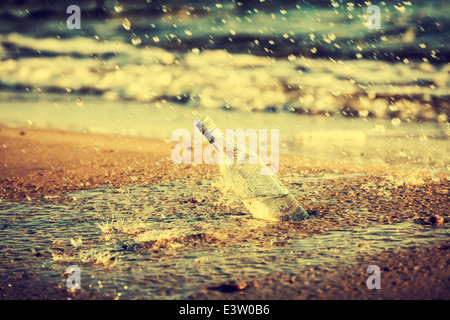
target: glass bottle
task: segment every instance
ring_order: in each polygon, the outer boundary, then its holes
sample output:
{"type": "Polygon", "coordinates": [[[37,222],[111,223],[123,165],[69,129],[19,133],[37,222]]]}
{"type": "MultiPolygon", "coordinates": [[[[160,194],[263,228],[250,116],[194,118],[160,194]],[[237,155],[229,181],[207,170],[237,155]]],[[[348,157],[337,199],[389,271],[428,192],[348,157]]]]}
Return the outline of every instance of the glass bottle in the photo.
{"type": "Polygon", "coordinates": [[[213,145],[218,154],[217,161],[219,166],[220,172],[227,187],[235,193],[254,217],[267,220],[276,221],[299,221],[310,217],[308,214],[275,175],[255,152],[247,147],[234,142],[226,141],[223,134],[210,117],[206,116],[195,124],[209,142],[213,145]],[[247,158],[249,159],[248,163],[242,162],[247,158]],[[237,161],[239,157],[242,161],[237,161]]]}

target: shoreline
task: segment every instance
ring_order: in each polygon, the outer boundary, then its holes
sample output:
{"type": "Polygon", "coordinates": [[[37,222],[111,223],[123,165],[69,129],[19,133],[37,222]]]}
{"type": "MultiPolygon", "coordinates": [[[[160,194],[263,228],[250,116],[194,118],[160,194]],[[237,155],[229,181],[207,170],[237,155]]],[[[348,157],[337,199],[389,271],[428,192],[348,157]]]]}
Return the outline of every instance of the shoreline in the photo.
{"type": "MultiPolygon", "coordinates": [[[[210,178],[219,173],[216,165],[180,164],[175,166],[170,159],[171,150],[178,142],[167,142],[158,139],[95,134],[42,129],[0,127],[0,156],[2,160],[0,167],[0,181],[2,185],[0,199],[11,200],[34,200],[47,196],[58,196],[85,189],[92,189],[102,185],[114,188],[129,185],[145,186],[180,178],[190,177],[199,179],[210,178]]],[[[315,159],[311,157],[288,154],[280,154],[279,173],[288,174],[301,172],[303,174],[328,173],[333,174],[337,173],[348,174],[366,173],[373,176],[386,175],[403,177],[409,174],[431,180],[429,170],[360,164],[346,163],[336,161],[315,159]]],[[[442,173],[437,175],[445,182],[446,178],[442,173]]]]}
{"type": "MultiPolygon", "coordinates": [[[[219,173],[215,166],[189,165],[173,165],[170,159],[170,150],[174,143],[157,140],[30,129],[0,128],[0,156],[2,160],[0,171],[1,190],[0,198],[7,201],[40,201],[46,197],[58,202],[71,192],[99,187],[118,188],[126,186],[144,186],[184,178],[195,180],[211,179],[219,173]]],[[[305,182],[312,188],[319,188],[321,199],[334,199],[330,202],[316,200],[301,192],[301,187],[292,183],[288,186],[308,211],[316,213],[316,218],[293,230],[288,224],[272,225],[262,231],[288,238],[298,236],[298,232],[308,235],[357,226],[392,224],[408,221],[427,225],[431,228],[441,228],[431,218],[435,216],[443,217],[445,225],[449,222],[448,199],[449,181],[444,177],[436,182],[425,172],[418,171],[414,173],[405,169],[344,164],[302,158],[291,155],[281,155],[279,175],[283,183],[289,183],[291,177],[301,178],[319,174],[349,175],[347,179],[305,182]],[[358,209],[365,214],[343,209],[350,206],[358,209]],[[379,195],[382,190],[387,190],[389,195],[379,195]]],[[[246,289],[227,292],[205,288],[188,299],[295,299],[449,299],[450,280],[448,264],[450,260],[450,243],[446,240],[379,254],[356,257],[352,267],[336,266],[331,269],[324,265],[310,267],[305,273],[264,276],[247,280],[246,289]],[[370,264],[379,264],[382,271],[382,290],[367,290],[364,282],[368,276],[365,269],[370,264]]],[[[30,297],[61,299],[106,298],[101,296],[87,296],[60,289],[51,294],[39,289],[16,286],[15,291],[8,288],[9,279],[0,280],[1,299],[26,299],[30,297]]],[[[234,241],[238,242],[242,235],[237,234],[234,241]]]]}

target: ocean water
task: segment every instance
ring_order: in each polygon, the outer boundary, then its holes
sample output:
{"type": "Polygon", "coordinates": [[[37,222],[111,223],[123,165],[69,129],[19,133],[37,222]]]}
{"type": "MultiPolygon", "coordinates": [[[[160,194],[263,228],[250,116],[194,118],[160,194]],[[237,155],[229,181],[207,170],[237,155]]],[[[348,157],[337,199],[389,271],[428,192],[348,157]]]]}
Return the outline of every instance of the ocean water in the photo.
{"type": "MultiPolygon", "coordinates": [[[[449,23],[450,8],[442,1],[380,1],[381,28],[374,31],[366,27],[368,1],[318,1],[78,1],[81,11],[81,29],[68,29],[66,25],[68,1],[21,1],[5,0],[0,8],[0,126],[51,129],[99,134],[157,138],[170,142],[171,132],[183,127],[193,134],[195,121],[207,114],[222,128],[280,129],[280,152],[300,155],[306,159],[331,160],[351,166],[368,165],[412,170],[403,181],[412,186],[425,183],[415,176],[416,169],[428,172],[435,183],[450,178],[449,23]]],[[[413,219],[391,224],[371,223],[315,233],[307,233],[308,221],[296,227],[253,219],[236,199],[220,191],[215,180],[194,181],[178,179],[167,184],[117,189],[103,188],[81,191],[62,198],[23,202],[0,201],[1,288],[31,287],[22,297],[36,297],[50,286],[66,290],[64,272],[70,264],[81,265],[83,293],[96,298],[184,298],[226,281],[253,279],[274,273],[292,274],[311,265],[344,265],[357,255],[396,250],[413,245],[427,244],[448,238],[448,222],[441,228],[420,225],[413,219]]],[[[319,175],[310,176],[282,176],[289,190],[322,204],[335,200],[320,198],[320,185],[326,190],[327,182],[352,179],[352,175],[319,175]]],[[[346,219],[363,213],[360,208],[344,208],[334,219],[346,219]]],[[[381,190],[383,201],[393,201],[388,190],[381,190]]]]}
{"type": "Polygon", "coordinates": [[[33,100],[42,99],[47,102],[45,93],[57,93],[60,100],[71,99],[79,103],[91,96],[100,97],[106,101],[132,101],[154,105],[168,102],[187,107],[246,111],[281,111],[306,114],[339,114],[352,117],[396,118],[408,121],[433,121],[445,123],[449,115],[449,10],[445,3],[438,1],[380,1],[380,30],[366,27],[368,2],[333,1],[218,1],[214,2],[186,1],[80,1],[81,29],[67,29],[67,1],[5,1],[0,10],[3,23],[0,29],[0,85],[3,101],[16,99],[5,94],[12,92],[33,100]]]}

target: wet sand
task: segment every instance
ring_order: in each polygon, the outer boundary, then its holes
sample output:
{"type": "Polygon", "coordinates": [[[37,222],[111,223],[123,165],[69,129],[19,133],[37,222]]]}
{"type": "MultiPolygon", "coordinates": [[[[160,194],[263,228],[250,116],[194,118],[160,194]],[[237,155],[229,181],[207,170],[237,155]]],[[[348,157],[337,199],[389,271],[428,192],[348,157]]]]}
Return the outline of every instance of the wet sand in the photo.
{"type": "MultiPolygon", "coordinates": [[[[283,181],[313,217],[309,222],[294,226],[289,223],[271,224],[256,230],[250,235],[244,230],[231,237],[220,239],[191,239],[194,244],[226,246],[231,242],[238,243],[271,234],[281,247],[289,240],[300,235],[322,234],[327,231],[348,228],[395,224],[406,221],[428,226],[433,230],[438,230],[449,221],[448,199],[449,181],[444,175],[432,177],[426,172],[386,167],[378,167],[321,161],[311,158],[288,155],[281,155],[279,175],[283,181]],[[291,177],[306,177],[319,174],[343,174],[350,178],[325,181],[304,182],[319,190],[315,200],[302,191],[302,184],[289,183],[291,177]],[[359,208],[356,213],[346,208],[359,208]]],[[[75,191],[103,187],[144,186],[187,177],[191,181],[201,181],[215,177],[219,173],[214,166],[202,165],[174,165],[170,158],[171,143],[156,140],[25,129],[0,128],[0,164],[1,199],[17,201],[40,201],[45,198],[63,202],[64,195],[75,191]]],[[[385,251],[380,254],[356,256],[353,266],[334,264],[307,267],[296,274],[282,273],[243,279],[236,275],[237,286],[220,283],[215,286],[206,286],[190,297],[197,299],[448,299],[450,290],[449,264],[450,260],[450,241],[441,241],[394,251],[385,251]],[[366,267],[373,264],[381,266],[381,290],[368,290],[365,284],[367,278],[366,267]]],[[[86,292],[76,293],[60,288],[51,291],[37,286],[30,288],[19,284],[12,289],[7,286],[11,279],[1,279],[0,284],[3,299],[23,299],[108,298],[86,292]]]]}

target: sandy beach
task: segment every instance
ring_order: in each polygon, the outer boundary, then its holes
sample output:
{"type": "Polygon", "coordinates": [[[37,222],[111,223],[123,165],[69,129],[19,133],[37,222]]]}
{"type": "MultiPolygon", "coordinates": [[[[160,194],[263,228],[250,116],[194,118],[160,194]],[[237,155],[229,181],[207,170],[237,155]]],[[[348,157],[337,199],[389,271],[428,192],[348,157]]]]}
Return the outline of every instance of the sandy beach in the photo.
{"type": "MultiPolygon", "coordinates": [[[[139,242],[139,249],[150,256],[171,253],[179,249],[168,244],[181,243],[188,248],[212,250],[253,242],[258,243],[272,239],[270,246],[287,247],[292,239],[303,239],[333,231],[370,228],[408,223],[426,228],[429,233],[438,232],[447,226],[449,220],[448,199],[449,181],[444,175],[431,177],[428,172],[362,165],[353,165],[308,159],[291,155],[281,155],[279,176],[312,217],[308,221],[297,223],[282,222],[258,225],[250,230],[245,229],[247,225],[238,218],[234,234],[222,233],[217,226],[215,231],[169,238],[162,242],[139,242]],[[291,181],[309,181],[305,178],[318,175],[341,175],[347,178],[324,179],[301,183],[291,181]],[[314,199],[307,193],[312,190],[321,191],[314,199]]],[[[0,174],[2,203],[65,203],[68,194],[79,191],[100,188],[116,189],[132,186],[149,186],[184,179],[194,184],[217,178],[218,169],[208,165],[174,165],[170,158],[170,151],[174,144],[156,140],[40,130],[9,128],[2,127],[0,131],[0,174]]],[[[299,266],[298,272],[275,272],[268,274],[246,276],[238,274],[228,276],[235,284],[219,281],[214,285],[200,284],[195,292],[184,298],[205,299],[450,299],[450,277],[448,265],[450,261],[450,242],[445,239],[396,249],[354,256],[351,265],[332,262],[308,266],[299,266]],[[381,290],[369,290],[364,283],[368,276],[365,269],[370,265],[381,266],[381,290]]],[[[118,297],[92,290],[69,291],[61,285],[61,279],[47,282],[31,269],[21,268],[9,274],[7,267],[1,271],[0,290],[2,299],[85,299],[112,299],[118,297]]],[[[228,210],[226,205],[219,206],[208,196],[189,198],[182,194],[178,197],[180,205],[196,207],[212,215],[228,210]]],[[[177,285],[176,278],[162,275],[157,281],[166,285],[166,291],[177,285]]],[[[32,258],[52,260],[46,247],[32,258]]],[[[4,244],[1,264],[9,264],[8,245],[4,244]]],[[[3,229],[13,222],[3,221],[3,229]]],[[[136,298],[130,293],[125,298],[136,298]]],[[[167,203],[168,211],[173,204],[167,203]]],[[[58,247],[54,240],[53,247],[58,247]]]]}

